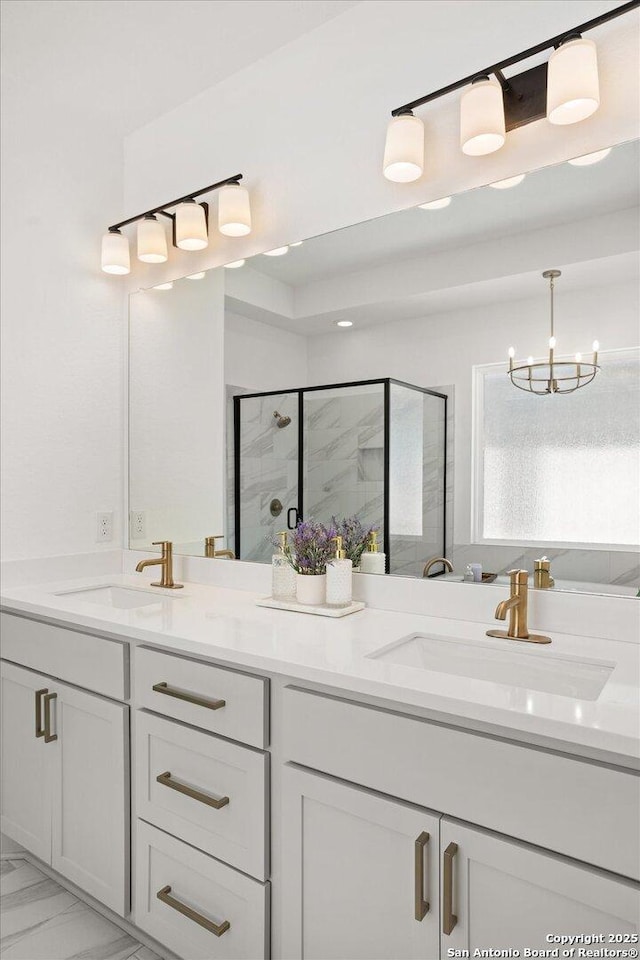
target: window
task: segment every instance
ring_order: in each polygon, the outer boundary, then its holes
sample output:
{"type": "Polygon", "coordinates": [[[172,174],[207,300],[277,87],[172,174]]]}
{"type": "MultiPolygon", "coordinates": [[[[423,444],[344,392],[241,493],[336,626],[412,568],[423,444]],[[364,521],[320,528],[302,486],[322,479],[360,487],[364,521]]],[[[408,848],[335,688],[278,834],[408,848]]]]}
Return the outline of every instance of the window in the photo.
{"type": "Polygon", "coordinates": [[[567,396],[533,396],[513,387],[502,364],[474,368],[475,442],[474,540],[507,543],[628,548],[639,543],[640,524],[640,352],[636,349],[601,354],[601,371],[591,384],[567,396]]]}

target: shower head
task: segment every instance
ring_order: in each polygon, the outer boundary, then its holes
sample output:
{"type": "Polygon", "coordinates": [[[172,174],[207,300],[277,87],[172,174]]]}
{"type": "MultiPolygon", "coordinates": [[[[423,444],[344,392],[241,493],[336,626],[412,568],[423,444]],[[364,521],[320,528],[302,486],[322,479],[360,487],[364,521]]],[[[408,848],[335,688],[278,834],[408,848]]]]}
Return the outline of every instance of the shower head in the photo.
{"type": "Polygon", "coordinates": [[[283,428],[287,426],[291,423],[291,417],[281,415],[278,411],[274,411],[273,416],[275,418],[277,427],[279,428],[283,428]]]}

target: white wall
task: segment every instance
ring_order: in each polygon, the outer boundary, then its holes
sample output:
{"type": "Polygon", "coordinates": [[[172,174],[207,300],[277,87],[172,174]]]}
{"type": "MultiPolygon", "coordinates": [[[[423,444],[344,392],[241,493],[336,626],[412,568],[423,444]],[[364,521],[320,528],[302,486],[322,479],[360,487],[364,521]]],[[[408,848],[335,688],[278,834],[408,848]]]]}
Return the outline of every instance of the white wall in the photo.
{"type": "Polygon", "coordinates": [[[224,349],[225,383],[255,392],[293,388],[306,385],[308,376],[307,359],[308,338],[248,318],[227,310],[225,314],[224,349]]]}
{"type": "Polygon", "coordinates": [[[104,226],[120,208],[122,191],[122,145],[100,136],[89,116],[78,117],[72,109],[63,115],[35,93],[15,84],[11,73],[3,78],[2,127],[2,323],[2,555],[4,560],[111,549],[121,543],[123,402],[123,286],[99,272],[99,243],[104,226]],[[114,512],[114,541],[99,546],[96,542],[97,512],[114,512]]]}

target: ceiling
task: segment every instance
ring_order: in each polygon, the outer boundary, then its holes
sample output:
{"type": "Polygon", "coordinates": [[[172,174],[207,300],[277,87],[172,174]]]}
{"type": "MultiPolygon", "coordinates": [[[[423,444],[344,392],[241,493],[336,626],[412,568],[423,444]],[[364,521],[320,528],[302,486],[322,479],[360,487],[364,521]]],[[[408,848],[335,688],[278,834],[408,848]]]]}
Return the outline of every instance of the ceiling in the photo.
{"type": "Polygon", "coordinates": [[[82,118],[84,126],[94,120],[111,135],[122,137],[356,5],[356,0],[185,0],[178,2],[136,0],[2,0],[2,85],[8,94],[19,88],[22,103],[70,118],[82,118]]]}

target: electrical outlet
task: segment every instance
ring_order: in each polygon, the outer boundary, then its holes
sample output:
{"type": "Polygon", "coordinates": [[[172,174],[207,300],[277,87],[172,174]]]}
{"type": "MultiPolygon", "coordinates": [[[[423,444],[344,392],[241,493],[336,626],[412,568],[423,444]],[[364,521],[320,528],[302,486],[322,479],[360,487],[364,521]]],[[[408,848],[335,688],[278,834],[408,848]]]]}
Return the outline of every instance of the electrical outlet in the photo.
{"type": "Polygon", "coordinates": [[[145,537],[145,516],[143,511],[131,511],[131,533],[132,539],[139,539],[145,537]]]}
{"type": "Polygon", "coordinates": [[[97,513],[97,521],[96,542],[104,542],[111,541],[113,536],[113,513],[110,512],[97,513]]]}

